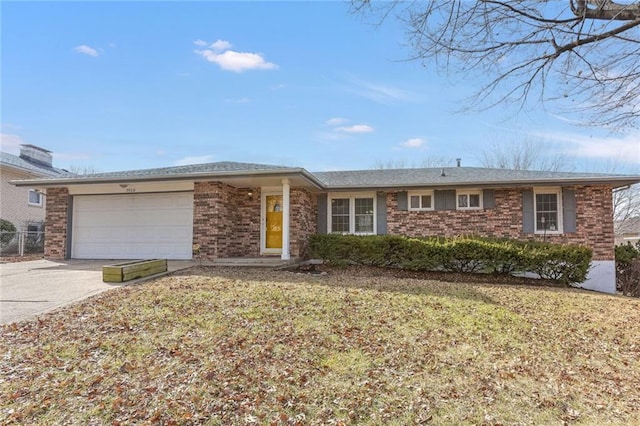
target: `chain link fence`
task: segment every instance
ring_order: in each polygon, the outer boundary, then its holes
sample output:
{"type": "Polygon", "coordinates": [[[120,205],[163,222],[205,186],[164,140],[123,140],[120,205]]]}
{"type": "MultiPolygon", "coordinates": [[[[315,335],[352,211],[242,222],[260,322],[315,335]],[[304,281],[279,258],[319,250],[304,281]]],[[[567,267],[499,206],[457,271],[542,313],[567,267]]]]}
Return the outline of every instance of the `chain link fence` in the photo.
{"type": "Polygon", "coordinates": [[[44,253],[44,231],[24,231],[12,232],[0,231],[0,256],[22,256],[28,254],[40,254],[44,253]]]}

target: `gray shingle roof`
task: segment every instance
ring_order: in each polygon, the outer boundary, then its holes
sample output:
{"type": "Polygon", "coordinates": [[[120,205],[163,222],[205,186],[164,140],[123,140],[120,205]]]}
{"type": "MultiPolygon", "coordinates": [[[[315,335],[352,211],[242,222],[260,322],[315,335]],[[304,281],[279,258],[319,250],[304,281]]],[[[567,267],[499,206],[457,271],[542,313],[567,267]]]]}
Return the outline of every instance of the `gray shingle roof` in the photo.
{"type": "Polygon", "coordinates": [[[152,177],[178,175],[198,174],[209,173],[213,174],[218,173],[257,171],[288,170],[290,167],[250,163],[228,162],[213,162],[215,163],[198,164],[160,168],[100,173],[93,174],[82,176],[85,178],[91,178],[144,177],[152,177]]]}
{"type": "Polygon", "coordinates": [[[48,167],[39,163],[26,160],[18,156],[4,152],[0,152],[0,164],[3,165],[19,169],[31,173],[37,177],[60,178],[76,176],[74,174],[65,170],[53,167],[48,167]]]}
{"type": "Polygon", "coordinates": [[[616,175],[606,174],[536,171],[482,168],[478,167],[447,167],[441,168],[385,169],[345,171],[317,172],[313,173],[327,188],[394,188],[427,186],[438,187],[461,185],[478,185],[489,186],[493,184],[500,185],[507,183],[522,184],[535,182],[540,184],[557,182],[578,181],[606,181],[626,177],[622,175],[616,175]]]}
{"type": "MultiPolygon", "coordinates": [[[[407,189],[423,187],[439,188],[464,186],[471,187],[496,187],[510,185],[520,185],[595,184],[599,183],[608,184],[618,187],[640,182],[640,176],[587,173],[553,172],[463,167],[361,170],[321,172],[310,173],[304,169],[281,166],[250,163],[228,162],[210,163],[160,168],[78,175],[56,176],[63,179],[48,178],[29,182],[49,186],[79,183],[117,182],[121,180],[135,179],[141,181],[182,179],[223,178],[249,176],[263,176],[279,174],[299,175],[312,182],[319,189],[331,190],[384,189],[407,189]]],[[[23,181],[22,187],[28,182],[23,181]]]]}

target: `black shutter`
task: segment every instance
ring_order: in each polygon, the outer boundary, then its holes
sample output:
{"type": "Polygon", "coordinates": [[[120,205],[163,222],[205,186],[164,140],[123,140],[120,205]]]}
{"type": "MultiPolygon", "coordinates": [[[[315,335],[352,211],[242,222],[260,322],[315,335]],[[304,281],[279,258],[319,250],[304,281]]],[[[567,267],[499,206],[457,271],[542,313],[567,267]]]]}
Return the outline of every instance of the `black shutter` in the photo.
{"type": "Polygon", "coordinates": [[[491,209],[495,208],[495,191],[491,189],[487,189],[483,190],[483,208],[486,209],[491,209]]]}
{"type": "Polygon", "coordinates": [[[435,190],[434,193],[434,210],[456,210],[456,190],[435,190]]]}
{"type": "Polygon", "coordinates": [[[385,235],[387,232],[387,224],[386,193],[382,192],[377,193],[376,200],[376,234],[381,235],[385,235]]]}
{"type": "Polygon", "coordinates": [[[317,234],[327,234],[327,223],[328,225],[327,216],[327,205],[328,199],[327,194],[320,194],[317,198],[317,234]]]}
{"type": "Polygon", "coordinates": [[[562,192],[563,216],[563,233],[575,233],[577,229],[576,224],[576,207],[575,192],[573,189],[569,189],[563,188],[562,192]]]}
{"type": "Polygon", "coordinates": [[[535,229],[534,204],[534,195],[532,190],[524,190],[522,194],[523,221],[523,232],[526,234],[533,234],[535,229]]]}
{"type": "Polygon", "coordinates": [[[405,191],[400,191],[402,192],[398,192],[397,196],[398,210],[403,211],[407,211],[408,209],[408,201],[407,192],[405,191]]]}

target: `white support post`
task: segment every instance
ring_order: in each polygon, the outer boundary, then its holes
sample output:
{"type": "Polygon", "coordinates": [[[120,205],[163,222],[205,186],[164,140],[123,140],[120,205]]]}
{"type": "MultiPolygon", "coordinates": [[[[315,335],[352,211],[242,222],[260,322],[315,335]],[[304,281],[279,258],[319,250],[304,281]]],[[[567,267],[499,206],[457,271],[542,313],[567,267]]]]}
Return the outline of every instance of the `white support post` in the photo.
{"type": "Polygon", "coordinates": [[[283,204],[282,213],[283,211],[282,224],[282,245],[281,260],[290,260],[290,237],[289,233],[290,225],[290,184],[289,179],[285,178],[282,181],[283,204]]]}
{"type": "Polygon", "coordinates": [[[19,253],[18,253],[20,257],[24,256],[25,242],[25,236],[23,231],[19,231],[18,235],[18,239],[19,253]]]}

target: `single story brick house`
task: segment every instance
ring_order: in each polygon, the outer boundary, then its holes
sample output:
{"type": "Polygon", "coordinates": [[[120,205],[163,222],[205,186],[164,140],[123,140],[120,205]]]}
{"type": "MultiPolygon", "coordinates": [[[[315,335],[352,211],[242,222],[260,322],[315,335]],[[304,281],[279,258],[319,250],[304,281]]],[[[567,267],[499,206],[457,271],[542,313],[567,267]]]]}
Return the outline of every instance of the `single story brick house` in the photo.
{"type": "Polygon", "coordinates": [[[149,258],[192,259],[194,247],[202,259],[279,256],[284,260],[308,256],[308,237],[314,233],[397,234],[412,236],[436,236],[479,235],[588,245],[594,252],[592,272],[583,287],[610,292],[615,292],[614,237],[612,213],[612,189],[640,182],[640,176],[581,173],[547,172],[461,167],[318,172],[313,173],[301,168],[230,162],[96,174],[76,177],[14,181],[15,185],[46,189],[46,228],[45,257],[55,259],[130,259],[149,258]]]}

